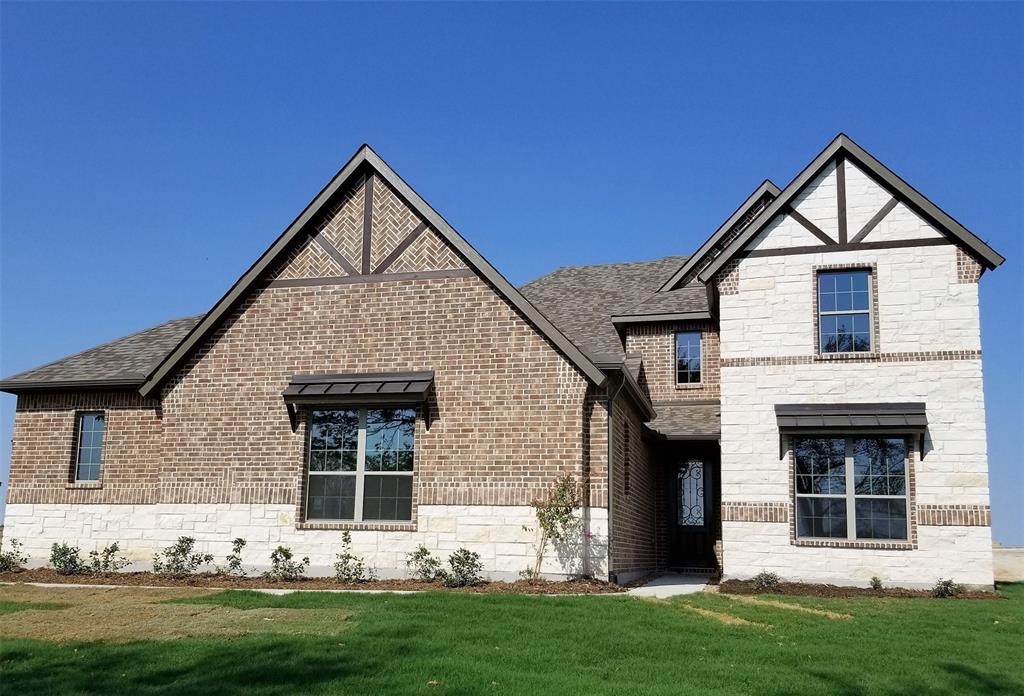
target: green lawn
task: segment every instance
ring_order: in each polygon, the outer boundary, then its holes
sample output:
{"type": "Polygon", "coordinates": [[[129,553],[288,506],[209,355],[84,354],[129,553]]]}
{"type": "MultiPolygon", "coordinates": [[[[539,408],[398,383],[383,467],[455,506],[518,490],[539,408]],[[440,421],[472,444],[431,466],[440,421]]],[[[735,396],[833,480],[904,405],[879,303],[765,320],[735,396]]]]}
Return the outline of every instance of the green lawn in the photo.
{"type": "Polygon", "coordinates": [[[5,622],[32,618],[28,611],[0,616],[0,689],[5,694],[250,694],[815,694],[1024,694],[1024,585],[1003,586],[1007,600],[854,599],[842,600],[778,597],[769,599],[833,612],[831,616],[742,602],[708,593],[661,603],[624,597],[540,597],[438,593],[406,595],[298,594],[281,597],[235,591],[175,599],[181,610],[209,609],[211,604],[257,613],[272,607],[340,617],[335,628],[304,636],[257,632],[233,637],[205,637],[113,643],[51,642],[5,637],[5,622]]]}

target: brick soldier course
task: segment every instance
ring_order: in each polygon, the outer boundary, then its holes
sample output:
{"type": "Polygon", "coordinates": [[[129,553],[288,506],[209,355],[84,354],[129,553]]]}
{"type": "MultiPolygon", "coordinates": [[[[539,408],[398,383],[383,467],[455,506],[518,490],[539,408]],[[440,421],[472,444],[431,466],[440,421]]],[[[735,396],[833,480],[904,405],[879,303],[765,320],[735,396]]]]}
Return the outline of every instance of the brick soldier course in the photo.
{"type": "Polygon", "coordinates": [[[443,556],[462,546],[477,551],[492,578],[513,578],[532,562],[538,537],[531,505],[559,476],[571,473],[583,490],[580,534],[548,552],[542,572],[553,577],[586,574],[622,581],[671,568],[713,571],[740,578],[771,569],[787,579],[862,584],[875,574],[891,585],[928,586],[941,574],[979,587],[992,585],[977,282],[1003,258],[848,139],[841,135],[786,187],[763,183],[693,256],[646,262],[563,268],[516,289],[367,146],[363,146],[282,235],[206,314],[174,321],[8,378],[0,388],[18,395],[4,536],[22,540],[39,563],[55,540],[91,549],[117,540],[139,567],[181,534],[196,537],[198,548],[223,557],[236,537],[247,538],[245,562],[259,568],[279,543],[312,560],[312,573],[329,573],[342,529],[352,532],[354,549],[385,576],[404,574],[404,556],[421,544],[443,556]],[[836,442],[845,438],[859,448],[902,439],[912,445],[902,469],[884,474],[903,494],[843,499],[855,518],[826,524],[830,538],[809,538],[801,521],[793,441],[836,442]],[[818,279],[823,271],[870,268],[872,349],[867,354],[818,352],[818,279]],[[844,404],[859,404],[860,420],[782,433],[773,404],[844,404]],[[677,334],[699,333],[699,381],[678,382],[677,334]],[[924,403],[920,422],[894,423],[885,401],[924,403]],[[314,411],[348,415],[347,426],[314,426],[314,411]],[[407,411],[416,419],[398,440],[390,439],[407,411]],[[99,475],[85,467],[96,450],[99,475]],[[401,375],[424,380],[413,390],[401,375]]]}

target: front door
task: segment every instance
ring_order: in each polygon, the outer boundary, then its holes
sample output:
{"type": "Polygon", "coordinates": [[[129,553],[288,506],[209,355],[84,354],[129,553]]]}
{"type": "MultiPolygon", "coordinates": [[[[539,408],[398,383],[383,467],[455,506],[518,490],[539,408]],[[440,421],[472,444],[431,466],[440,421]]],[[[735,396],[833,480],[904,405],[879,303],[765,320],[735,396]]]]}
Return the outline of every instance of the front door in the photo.
{"type": "Polygon", "coordinates": [[[672,538],[670,564],[675,567],[702,568],[711,568],[715,566],[712,514],[712,468],[706,458],[687,458],[674,466],[670,473],[671,478],[669,489],[672,495],[669,508],[671,512],[670,527],[672,538]]]}

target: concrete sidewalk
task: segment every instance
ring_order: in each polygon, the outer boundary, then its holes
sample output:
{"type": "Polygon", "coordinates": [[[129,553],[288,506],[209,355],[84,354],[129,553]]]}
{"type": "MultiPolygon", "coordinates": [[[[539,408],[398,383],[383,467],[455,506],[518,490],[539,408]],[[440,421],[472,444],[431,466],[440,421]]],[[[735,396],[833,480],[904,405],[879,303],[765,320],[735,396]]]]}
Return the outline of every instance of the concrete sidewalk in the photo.
{"type": "Polygon", "coordinates": [[[627,594],[632,596],[656,598],[664,598],[695,593],[703,591],[710,577],[703,575],[670,573],[656,578],[643,586],[629,590],[627,594]]]}

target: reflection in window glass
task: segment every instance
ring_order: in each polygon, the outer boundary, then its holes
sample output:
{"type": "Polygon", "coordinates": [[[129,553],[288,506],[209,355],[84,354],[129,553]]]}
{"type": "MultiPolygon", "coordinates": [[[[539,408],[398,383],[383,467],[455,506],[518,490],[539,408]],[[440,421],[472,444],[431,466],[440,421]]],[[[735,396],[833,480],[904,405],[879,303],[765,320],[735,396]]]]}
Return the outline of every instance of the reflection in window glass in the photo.
{"type": "Polygon", "coordinates": [[[819,349],[821,353],[867,352],[871,350],[871,320],[870,293],[871,273],[865,269],[839,272],[822,272],[818,273],[819,349]]]}
{"type": "Polygon", "coordinates": [[[676,379],[678,384],[701,383],[701,332],[681,332],[676,334],[676,379]]]}
{"type": "Polygon", "coordinates": [[[76,457],[75,481],[99,481],[105,431],[105,415],[101,412],[90,412],[78,414],[78,437],[76,457]]]}

